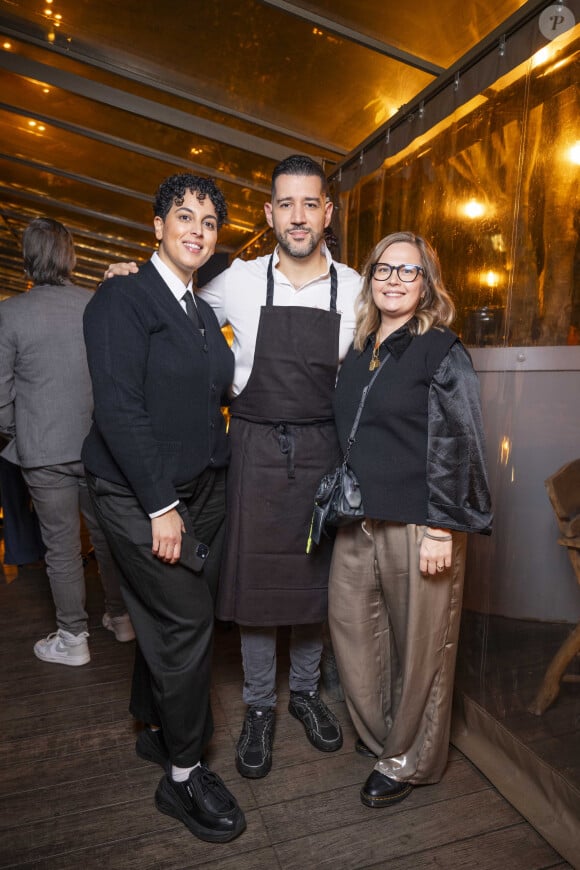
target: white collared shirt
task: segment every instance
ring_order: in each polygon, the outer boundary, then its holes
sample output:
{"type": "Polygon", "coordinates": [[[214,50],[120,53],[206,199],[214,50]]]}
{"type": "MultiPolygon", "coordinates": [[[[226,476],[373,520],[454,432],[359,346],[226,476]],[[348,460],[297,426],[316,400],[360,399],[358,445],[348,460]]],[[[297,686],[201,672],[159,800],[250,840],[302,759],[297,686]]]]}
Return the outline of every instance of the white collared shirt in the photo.
{"type": "MultiPolygon", "coordinates": [[[[158,272],[181,306],[183,310],[187,313],[185,304],[183,297],[187,290],[191,290],[195,302],[195,295],[192,290],[192,278],[186,286],[178,277],[162,260],[157,252],[153,252],[151,262],[158,272]]],[[[174,503],[149,515],[151,519],[161,516],[177,506],[180,502],[176,501],[174,503]]]]}
{"type": "Polygon", "coordinates": [[[158,252],[153,252],[151,259],[152,263],[177,300],[180,304],[183,310],[187,313],[187,311],[183,297],[188,290],[192,292],[195,305],[195,294],[193,291],[193,281],[191,278],[186,286],[181,280],[164,262],[160,257],[158,252]]]}
{"type": "MultiPolygon", "coordinates": [[[[236,259],[229,268],[217,276],[197,293],[212,306],[221,325],[229,323],[234,333],[233,351],[235,358],[235,369],[233,394],[238,395],[246,385],[252,369],[261,307],[266,304],[268,255],[247,261],[236,259]]],[[[277,267],[279,260],[278,247],[274,252],[273,266],[274,286],[274,306],[299,306],[330,310],[330,266],[333,261],[328,249],[323,245],[322,250],[326,258],[327,267],[326,272],[297,289],[292,284],[277,267]]],[[[362,285],[361,278],[357,272],[343,264],[334,262],[338,278],[337,301],[337,311],[341,314],[338,365],[344,358],[353,340],[355,325],[355,304],[362,285]]]]}

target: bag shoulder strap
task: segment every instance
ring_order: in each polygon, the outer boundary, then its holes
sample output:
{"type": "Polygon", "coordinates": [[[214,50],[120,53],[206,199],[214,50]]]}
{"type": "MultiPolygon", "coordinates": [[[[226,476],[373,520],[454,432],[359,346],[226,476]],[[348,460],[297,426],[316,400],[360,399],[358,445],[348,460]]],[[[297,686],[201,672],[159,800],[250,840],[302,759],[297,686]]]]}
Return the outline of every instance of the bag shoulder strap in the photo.
{"type": "Polygon", "coordinates": [[[343,462],[347,462],[351,447],[355,440],[356,433],[358,428],[364,405],[369,392],[382,368],[390,357],[390,352],[388,352],[374,373],[368,384],[363,389],[361,398],[348,440],[343,462]]]}

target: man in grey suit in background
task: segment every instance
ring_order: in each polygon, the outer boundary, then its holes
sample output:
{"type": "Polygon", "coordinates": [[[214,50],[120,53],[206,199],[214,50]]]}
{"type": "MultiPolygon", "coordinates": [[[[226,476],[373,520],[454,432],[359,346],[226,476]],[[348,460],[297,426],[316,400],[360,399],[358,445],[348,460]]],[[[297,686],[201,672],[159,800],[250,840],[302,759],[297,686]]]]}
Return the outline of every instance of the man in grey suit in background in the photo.
{"type": "Polygon", "coordinates": [[[0,303],[0,432],[11,439],[1,455],[22,468],[40,524],[46,550],[45,561],[56,611],[57,631],[34,645],[35,656],[45,661],[76,666],[90,662],[85,604],[85,587],[80,534],[80,511],[84,516],[97,559],[105,595],[104,627],[112,631],[118,641],[133,640],[134,632],[119,589],[120,573],[94,516],[80,459],[83,441],[90,428],[93,402],[83,335],[83,313],[93,293],[70,282],[76,259],[72,236],[61,223],[42,217],[31,222],[23,234],[24,268],[34,284],[30,291],[0,303]]]}

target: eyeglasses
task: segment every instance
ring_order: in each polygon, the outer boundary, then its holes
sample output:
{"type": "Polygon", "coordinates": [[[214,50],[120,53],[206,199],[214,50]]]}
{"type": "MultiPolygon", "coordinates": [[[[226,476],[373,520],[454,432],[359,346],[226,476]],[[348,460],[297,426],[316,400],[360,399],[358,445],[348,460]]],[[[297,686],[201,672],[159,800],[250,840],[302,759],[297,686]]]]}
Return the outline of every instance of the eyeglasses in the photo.
{"type": "Polygon", "coordinates": [[[395,271],[400,281],[406,283],[412,283],[420,274],[425,276],[425,271],[422,266],[411,264],[402,264],[398,266],[393,266],[389,264],[379,263],[372,264],[370,273],[371,277],[379,281],[387,281],[395,271]]]}

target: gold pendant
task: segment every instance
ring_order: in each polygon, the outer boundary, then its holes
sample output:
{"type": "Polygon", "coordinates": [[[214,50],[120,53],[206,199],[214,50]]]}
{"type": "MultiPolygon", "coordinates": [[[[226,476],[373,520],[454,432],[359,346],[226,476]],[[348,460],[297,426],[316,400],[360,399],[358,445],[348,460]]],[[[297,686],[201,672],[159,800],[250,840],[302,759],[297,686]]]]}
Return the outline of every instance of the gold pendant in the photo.
{"type": "Polygon", "coordinates": [[[369,366],[369,371],[374,372],[380,365],[380,345],[377,341],[374,345],[369,366]]]}

